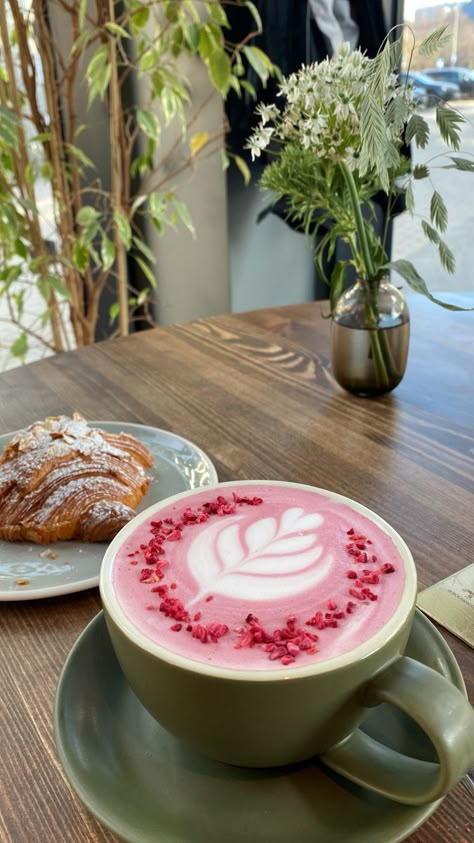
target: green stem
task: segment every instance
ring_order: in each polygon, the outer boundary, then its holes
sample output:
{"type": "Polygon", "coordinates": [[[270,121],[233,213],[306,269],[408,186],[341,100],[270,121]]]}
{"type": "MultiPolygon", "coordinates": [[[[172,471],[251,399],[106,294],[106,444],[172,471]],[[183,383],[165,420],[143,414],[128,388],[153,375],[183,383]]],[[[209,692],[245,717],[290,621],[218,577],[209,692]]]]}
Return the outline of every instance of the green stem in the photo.
{"type": "Polygon", "coordinates": [[[365,280],[371,281],[375,281],[375,270],[369,246],[359,199],[355,182],[352,173],[345,163],[340,162],[340,166],[349,191],[357,233],[365,269],[365,280]]]}
{"type": "Polygon", "coordinates": [[[345,163],[339,162],[349,192],[359,244],[365,271],[362,281],[366,290],[367,311],[370,321],[374,326],[370,333],[370,341],[375,370],[382,386],[390,386],[390,379],[389,368],[386,357],[388,352],[390,357],[390,350],[382,331],[377,330],[377,305],[371,302],[371,296],[373,292],[372,284],[376,284],[376,273],[370,250],[366,231],[356,186],[352,173],[345,163]]]}

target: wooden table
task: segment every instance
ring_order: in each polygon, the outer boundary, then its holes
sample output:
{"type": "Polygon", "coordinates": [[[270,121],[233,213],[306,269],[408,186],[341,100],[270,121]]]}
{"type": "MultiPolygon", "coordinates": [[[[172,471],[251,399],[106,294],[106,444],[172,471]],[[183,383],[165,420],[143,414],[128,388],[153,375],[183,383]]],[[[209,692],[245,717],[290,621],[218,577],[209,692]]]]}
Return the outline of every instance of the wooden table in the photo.
{"type": "MultiPolygon", "coordinates": [[[[0,434],[10,432],[45,416],[80,411],[86,418],[136,422],[171,430],[199,444],[212,457],[221,480],[240,478],[286,479],[325,487],[359,500],[388,520],[404,536],[416,559],[421,589],[472,562],[474,420],[474,314],[449,313],[417,296],[411,301],[412,335],[408,371],[396,392],[375,400],[360,399],[342,391],[333,381],[328,359],[329,320],[323,319],[324,303],[313,303],[206,319],[105,342],[0,374],[0,434]]],[[[100,610],[99,592],[95,589],[70,596],[3,604],[0,609],[1,652],[0,663],[0,840],[4,843],[76,843],[80,841],[113,841],[113,836],[97,823],[74,795],[56,757],[52,731],[52,709],[57,681],[67,653],[87,623],[100,610]]],[[[473,800],[462,782],[448,796],[430,819],[408,839],[413,843],[462,843],[473,839],[473,800]]],[[[442,630],[463,672],[470,700],[474,699],[473,652],[459,640],[442,630]]]]}

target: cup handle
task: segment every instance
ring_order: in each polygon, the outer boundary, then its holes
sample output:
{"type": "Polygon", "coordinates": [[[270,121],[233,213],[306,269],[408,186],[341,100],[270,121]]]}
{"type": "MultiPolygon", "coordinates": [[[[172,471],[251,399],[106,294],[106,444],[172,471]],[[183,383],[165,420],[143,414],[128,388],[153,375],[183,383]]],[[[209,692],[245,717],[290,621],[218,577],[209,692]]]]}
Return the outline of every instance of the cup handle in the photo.
{"type": "Polygon", "coordinates": [[[322,755],[321,760],[334,771],[364,787],[396,801],[409,805],[421,805],[437,800],[446,794],[466,772],[474,758],[474,712],[467,699],[451,682],[429,667],[409,657],[402,657],[374,677],[367,685],[367,695],[363,702],[370,707],[383,703],[391,703],[413,718],[429,737],[438,756],[439,762],[429,762],[406,756],[384,745],[358,729],[322,755]]]}

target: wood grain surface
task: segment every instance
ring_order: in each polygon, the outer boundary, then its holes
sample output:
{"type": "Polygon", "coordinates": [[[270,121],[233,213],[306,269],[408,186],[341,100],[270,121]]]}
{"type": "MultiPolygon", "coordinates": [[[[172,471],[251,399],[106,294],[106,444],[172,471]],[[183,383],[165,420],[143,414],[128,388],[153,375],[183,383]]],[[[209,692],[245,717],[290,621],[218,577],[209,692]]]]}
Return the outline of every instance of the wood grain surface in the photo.
{"type": "MultiPolygon", "coordinates": [[[[447,312],[417,296],[411,300],[412,330],[408,371],[397,391],[379,399],[360,399],[342,391],[334,382],[329,365],[329,323],[326,303],[313,303],[218,317],[153,330],[57,356],[0,374],[0,435],[18,429],[46,416],[79,411],[87,418],[141,423],[171,430],[199,444],[214,461],[220,479],[284,479],[324,487],[357,499],[389,521],[411,547],[418,570],[421,589],[472,562],[473,531],[474,401],[474,314],[447,312]]],[[[9,843],[80,843],[116,840],[87,811],[73,793],[57,758],[52,731],[52,712],[57,681],[65,659],[75,640],[101,607],[97,589],[77,594],[34,601],[4,602],[0,607],[1,656],[0,661],[0,842],[9,843]]],[[[462,781],[421,828],[407,838],[412,843],[463,843],[474,840],[473,798],[462,781]]],[[[440,627],[462,670],[470,700],[474,700],[473,651],[440,627]]],[[[473,303],[459,295],[458,303],[473,303]]]]}

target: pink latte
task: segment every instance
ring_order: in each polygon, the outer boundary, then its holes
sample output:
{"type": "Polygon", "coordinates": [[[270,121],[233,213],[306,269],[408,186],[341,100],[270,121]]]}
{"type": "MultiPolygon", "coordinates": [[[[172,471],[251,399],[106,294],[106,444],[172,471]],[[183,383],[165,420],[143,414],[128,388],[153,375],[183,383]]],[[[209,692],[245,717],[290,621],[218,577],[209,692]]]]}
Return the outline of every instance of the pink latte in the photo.
{"type": "Polygon", "coordinates": [[[168,504],[135,528],[115,555],[112,577],[117,600],[132,624],[142,633],[169,650],[195,660],[226,668],[254,670],[299,667],[346,653],[371,638],[389,621],[401,601],[405,582],[404,562],[388,533],[348,505],[304,487],[264,484],[234,485],[200,491],[168,504]]]}

